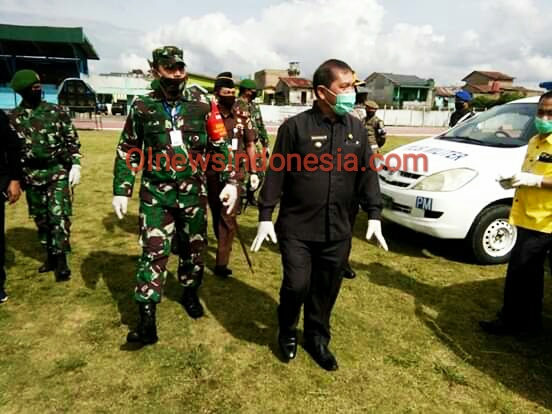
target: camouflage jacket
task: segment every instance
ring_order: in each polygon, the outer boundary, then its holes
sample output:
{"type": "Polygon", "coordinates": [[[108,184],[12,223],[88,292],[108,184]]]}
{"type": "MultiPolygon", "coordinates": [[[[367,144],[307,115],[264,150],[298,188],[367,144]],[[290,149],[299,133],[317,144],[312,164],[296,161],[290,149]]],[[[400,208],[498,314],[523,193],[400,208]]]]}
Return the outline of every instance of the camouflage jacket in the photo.
{"type": "Polygon", "coordinates": [[[28,108],[24,102],[10,113],[10,121],[20,137],[24,139],[22,146],[23,183],[27,185],[43,185],[50,182],[66,178],[69,170],[73,164],[80,165],[80,140],[68,114],[59,106],[44,102],[34,109],[28,108]]]}
{"type": "Polygon", "coordinates": [[[371,146],[375,146],[382,147],[385,143],[385,134],[384,125],[383,121],[375,115],[369,119],[366,117],[364,118],[363,123],[367,132],[368,142],[371,146]]]}
{"type": "Polygon", "coordinates": [[[172,115],[173,109],[162,97],[159,92],[154,91],[148,95],[136,98],[132,104],[117,147],[114,169],[113,195],[132,197],[137,170],[142,170],[142,181],[140,196],[142,200],[158,199],[169,205],[193,204],[206,194],[204,171],[206,166],[201,164],[207,150],[218,155],[218,165],[221,170],[221,180],[231,182],[228,164],[228,147],[225,141],[213,141],[208,138],[206,127],[206,119],[210,112],[210,106],[206,100],[194,98],[186,91],[174,107],[174,119],[172,115]],[[174,124],[176,130],[181,132],[182,144],[171,145],[171,133],[174,124]]]}
{"type": "Polygon", "coordinates": [[[236,101],[240,110],[249,113],[253,127],[259,143],[264,147],[269,147],[269,137],[263,122],[261,111],[258,105],[253,102],[249,102],[243,98],[239,97],[236,101]]]}

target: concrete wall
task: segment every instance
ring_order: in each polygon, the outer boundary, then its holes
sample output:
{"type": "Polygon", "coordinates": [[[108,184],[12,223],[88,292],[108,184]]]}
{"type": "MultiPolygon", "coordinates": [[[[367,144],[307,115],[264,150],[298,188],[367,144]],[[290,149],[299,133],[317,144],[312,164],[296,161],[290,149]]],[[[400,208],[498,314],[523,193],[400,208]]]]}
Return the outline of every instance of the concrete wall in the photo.
{"type": "MultiPolygon", "coordinates": [[[[381,109],[377,111],[377,116],[384,121],[385,125],[392,126],[405,126],[444,127],[448,126],[450,115],[450,111],[430,111],[408,110],[397,110],[381,109]]],[[[279,125],[288,118],[311,108],[308,106],[282,106],[260,105],[260,107],[264,122],[268,124],[279,125]]]]}

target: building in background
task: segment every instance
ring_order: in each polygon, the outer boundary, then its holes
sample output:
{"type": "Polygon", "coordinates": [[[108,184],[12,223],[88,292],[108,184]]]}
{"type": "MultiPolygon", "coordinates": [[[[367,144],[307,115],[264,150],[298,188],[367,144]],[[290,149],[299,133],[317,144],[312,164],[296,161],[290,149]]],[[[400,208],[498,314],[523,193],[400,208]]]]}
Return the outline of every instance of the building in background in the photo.
{"type": "Polygon", "coordinates": [[[447,87],[435,87],[433,93],[434,99],[434,103],[433,107],[439,110],[455,110],[455,94],[462,88],[454,86],[449,86],[447,87]]]}
{"type": "Polygon", "coordinates": [[[37,72],[41,78],[44,94],[44,99],[53,103],[57,103],[58,88],[65,78],[79,78],[89,73],[88,60],[99,60],[98,55],[80,27],[63,27],[25,26],[0,24],[0,108],[11,109],[18,105],[20,98],[9,86],[13,74],[20,69],[31,69],[37,72]]]}
{"type": "Polygon", "coordinates": [[[311,106],[314,100],[314,94],[312,81],[308,79],[296,77],[280,77],[277,85],[275,89],[275,103],[278,105],[302,105],[311,106]]]}
{"type": "Polygon", "coordinates": [[[261,103],[272,105],[277,103],[276,100],[276,89],[280,81],[280,78],[298,78],[301,74],[299,62],[294,61],[289,63],[289,67],[287,70],[273,69],[264,69],[255,73],[254,76],[258,91],[258,98],[261,103]]]}
{"type": "Polygon", "coordinates": [[[433,79],[424,79],[411,75],[403,75],[388,73],[375,72],[368,76],[365,80],[368,97],[378,103],[381,107],[408,108],[431,109],[433,105],[433,93],[434,83],[433,79]]]}
{"type": "Polygon", "coordinates": [[[470,92],[475,97],[483,96],[492,99],[498,99],[505,94],[516,94],[522,97],[539,96],[543,91],[529,89],[522,86],[514,86],[514,77],[497,71],[479,71],[477,70],[472,72],[463,79],[462,79],[465,83],[464,89],[470,92]]]}

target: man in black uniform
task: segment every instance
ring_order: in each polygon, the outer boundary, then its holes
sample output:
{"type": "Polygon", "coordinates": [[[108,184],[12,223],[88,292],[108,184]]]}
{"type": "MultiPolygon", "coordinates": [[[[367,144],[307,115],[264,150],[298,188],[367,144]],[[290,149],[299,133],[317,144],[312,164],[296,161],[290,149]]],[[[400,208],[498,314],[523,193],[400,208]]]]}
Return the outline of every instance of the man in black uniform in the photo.
{"type": "Polygon", "coordinates": [[[5,289],[6,275],[4,267],[5,263],[5,203],[7,200],[11,204],[15,203],[21,196],[20,181],[22,173],[21,168],[21,141],[14,129],[10,126],[8,118],[4,112],[0,110],[0,210],[0,303],[6,302],[8,298],[5,289]]]}
{"type": "Polygon", "coordinates": [[[278,310],[279,329],[278,342],[283,355],[288,360],[295,358],[297,346],[296,328],[303,303],[305,348],[319,365],[326,370],[337,370],[337,361],[328,348],[330,337],[330,318],[342,281],[341,272],[346,261],[351,238],[351,226],[349,222],[349,213],[355,199],[369,215],[367,239],[375,235],[381,245],[385,246],[380,220],[381,198],[377,173],[368,166],[372,153],[366,137],[366,131],[361,122],[349,114],[355,103],[353,71],[345,62],[331,59],[322,64],[314,73],[313,86],[318,99],[310,110],[288,119],[279,129],[267,176],[259,198],[259,223],[256,237],[251,247],[251,251],[258,251],[263,241],[268,238],[275,242],[277,231],[284,274],[278,310]],[[272,221],[272,212],[280,200],[280,207],[275,231],[272,221]],[[300,160],[288,160],[291,154],[299,154],[300,160]],[[348,160],[354,159],[357,163],[346,165],[348,160]]]}
{"type": "Polygon", "coordinates": [[[472,99],[472,95],[468,91],[460,90],[455,95],[455,110],[452,114],[450,120],[449,125],[451,128],[460,123],[461,123],[470,118],[474,115],[473,111],[470,107],[470,103],[472,99]]]}

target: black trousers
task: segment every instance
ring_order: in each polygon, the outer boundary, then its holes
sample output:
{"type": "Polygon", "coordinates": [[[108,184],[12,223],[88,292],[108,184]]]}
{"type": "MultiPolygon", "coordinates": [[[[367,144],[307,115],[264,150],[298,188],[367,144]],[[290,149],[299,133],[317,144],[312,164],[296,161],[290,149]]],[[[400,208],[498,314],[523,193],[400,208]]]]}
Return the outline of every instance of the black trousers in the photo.
{"type": "Polygon", "coordinates": [[[347,257],[351,240],[324,242],[303,241],[291,239],[279,239],[279,247],[281,252],[283,269],[283,280],[280,292],[280,303],[278,309],[279,326],[282,333],[294,333],[299,319],[301,308],[304,304],[304,335],[306,340],[319,341],[327,344],[330,339],[330,316],[341,286],[342,279],[341,272],[347,257]]]}
{"type": "Polygon", "coordinates": [[[518,227],[517,241],[512,251],[507,270],[504,292],[504,303],[500,316],[508,323],[523,328],[529,328],[541,325],[544,283],[544,263],[548,256],[548,252],[552,247],[552,234],[543,233],[518,227]]]}
{"type": "Polygon", "coordinates": [[[5,267],[5,202],[0,200],[0,289],[4,289],[5,285],[6,278],[5,267]]]}
{"type": "MultiPolygon", "coordinates": [[[[360,207],[358,203],[357,203],[350,209],[349,214],[349,219],[351,227],[351,233],[353,233],[357,215],[358,215],[359,211],[359,207],[360,207]]],[[[345,263],[347,265],[349,262],[349,258],[352,248],[352,239],[351,241],[347,255],[347,259],[345,263]]]]}

